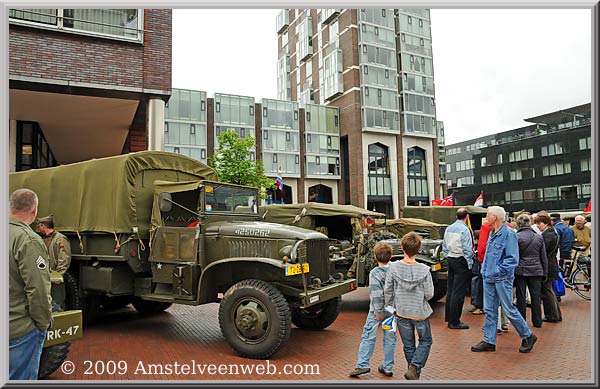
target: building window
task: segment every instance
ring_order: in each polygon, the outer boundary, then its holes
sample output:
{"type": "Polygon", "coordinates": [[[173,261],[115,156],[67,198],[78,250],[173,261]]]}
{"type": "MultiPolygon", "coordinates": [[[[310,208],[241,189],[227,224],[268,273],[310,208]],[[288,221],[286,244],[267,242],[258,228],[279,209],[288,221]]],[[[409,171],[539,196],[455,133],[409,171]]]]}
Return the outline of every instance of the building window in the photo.
{"type": "Polygon", "coordinates": [[[288,143],[291,139],[291,135],[290,132],[286,132],[286,140],[288,143]]]}
{"type": "Polygon", "coordinates": [[[408,24],[412,24],[412,17],[410,16],[408,16],[408,24]]]}
{"type": "Polygon", "coordinates": [[[419,27],[423,27],[423,20],[421,19],[419,19],[419,27]]]}
{"type": "Polygon", "coordinates": [[[382,17],[385,18],[386,16],[386,10],[384,9],[382,9],[382,17]]]}
{"type": "Polygon", "coordinates": [[[200,151],[201,159],[205,160],[206,158],[206,149],[201,149],[200,151]]]}
{"type": "MultiPolygon", "coordinates": [[[[368,196],[391,196],[391,183],[388,148],[382,144],[376,143],[368,146],[368,196]]],[[[336,162],[339,166],[339,157],[336,162]]]]}
{"type": "Polygon", "coordinates": [[[254,116],[254,108],[253,106],[249,106],[249,114],[250,116],[254,116]]]}
{"type": "Polygon", "coordinates": [[[365,65],[363,69],[364,69],[364,73],[365,75],[368,74],[368,66],[365,65]]]}
{"type": "Polygon", "coordinates": [[[190,124],[190,134],[192,135],[196,134],[196,128],[195,124],[190,124]]]}
{"type": "Polygon", "coordinates": [[[215,108],[216,112],[220,112],[220,102],[216,102],[215,104],[215,108]]]}
{"type": "Polygon", "coordinates": [[[408,149],[408,167],[407,171],[408,185],[408,192],[407,201],[422,201],[429,202],[426,162],[426,157],[425,150],[417,147],[408,149]]]}
{"type": "Polygon", "coordinates": [[[263,107],[263,117],[267,117],[267,107],[263,107]]]}
{"type": "Polygon", "coordinates": [[[87,35],[91,35],[115,39],[141,42],[143,29],[143,9],[10,9],[9,13],[10,23],[25,24],[29,26],[38,26],[87,35]]]}
{"type": "Polygon", "coordinates": [[[264,140],[268,140],[269,139],[268,130],[263,130],[263,138],[264,140]]]}
{"type": "Polygon", "coordinates": [[[205,107],[206,109],[205,104],[206,106],[205,102],[206,101],[201,101],[201,111],[205,111],[205,107]]]}
{"type": "Polygon", "coordinates": [[[582,161],[581,159],[580,169],[582,172],[587,171],[591,171],[590,164],[590,159],[583,159],[582,161]]]}

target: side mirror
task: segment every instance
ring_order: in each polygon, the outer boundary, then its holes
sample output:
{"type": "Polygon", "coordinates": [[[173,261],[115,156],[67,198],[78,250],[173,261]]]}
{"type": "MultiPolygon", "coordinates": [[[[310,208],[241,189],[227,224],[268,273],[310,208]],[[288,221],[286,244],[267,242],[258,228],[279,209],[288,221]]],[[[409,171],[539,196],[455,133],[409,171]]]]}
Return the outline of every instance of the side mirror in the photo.
{"type": "Polygon", "coordinates": [[[165,192],[161,192],[158,197],[159,204],[159,208],[161,212],[168,212],[172,210],[172,198],[170,193],[165,192]]]}

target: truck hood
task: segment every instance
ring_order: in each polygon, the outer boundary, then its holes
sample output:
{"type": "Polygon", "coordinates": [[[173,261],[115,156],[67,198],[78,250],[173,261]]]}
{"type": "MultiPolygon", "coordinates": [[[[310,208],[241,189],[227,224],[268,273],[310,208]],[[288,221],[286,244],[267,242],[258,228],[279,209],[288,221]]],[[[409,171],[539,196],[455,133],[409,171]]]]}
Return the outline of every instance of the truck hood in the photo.
{"type": "Polygon", "coordinates": [[[217,234],[225,236],[232,236],[254,238],[289,239],[328,239],[326,235],[318,232],[298,227],[274,223],[253,221],[235,222],[219,221],[221,222],[210,223],[206,229],[206,233],[211,234],[217,234]]]}

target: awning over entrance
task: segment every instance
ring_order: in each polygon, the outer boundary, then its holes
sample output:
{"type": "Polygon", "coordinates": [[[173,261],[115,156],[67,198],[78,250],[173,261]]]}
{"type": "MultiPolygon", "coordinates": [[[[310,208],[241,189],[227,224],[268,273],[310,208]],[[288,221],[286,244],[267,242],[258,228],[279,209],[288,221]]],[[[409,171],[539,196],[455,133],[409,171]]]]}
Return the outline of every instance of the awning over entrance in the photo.
{"type": "Polygon", "coordinates": [[[9,99],[11,120],[16,120],[37,122],[41,128],[56,159],[60,164],[64,164],[120,154],[127,136],[139,103],[139,100],[65,94],[14,89],[10,89],[9,99]]]}

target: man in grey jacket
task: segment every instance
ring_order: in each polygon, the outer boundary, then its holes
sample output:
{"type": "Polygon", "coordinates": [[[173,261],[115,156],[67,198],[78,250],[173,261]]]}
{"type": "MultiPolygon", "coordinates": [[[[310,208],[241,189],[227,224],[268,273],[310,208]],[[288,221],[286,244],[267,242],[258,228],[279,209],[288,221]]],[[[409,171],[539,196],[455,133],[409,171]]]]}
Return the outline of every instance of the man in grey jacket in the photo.
{"type": "Polygon", "coordinates": [[[398,327],[404,348],[404,352],[408,365],[408,369],[403,376],[408,380],[418,380],[429,355],[432,343],[432,338],[429,317],[433,312],[428,302],[433,296],[434,288],[429,267],[423,264],[417,263],[415,259],[421,245],[421,239],[418,234],[411,232],[403,236],[401,243],[404,254],[404,259],[391,264],[387,273],[384,289],[385,305],[393,307],[397,318],[398,327]],[[415,330],[419,338],[419,344],[415,348],[415,330]]]}

